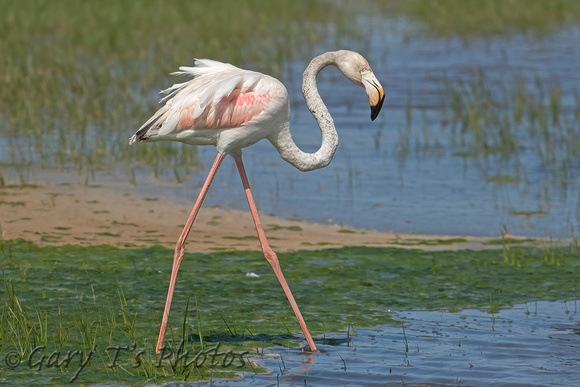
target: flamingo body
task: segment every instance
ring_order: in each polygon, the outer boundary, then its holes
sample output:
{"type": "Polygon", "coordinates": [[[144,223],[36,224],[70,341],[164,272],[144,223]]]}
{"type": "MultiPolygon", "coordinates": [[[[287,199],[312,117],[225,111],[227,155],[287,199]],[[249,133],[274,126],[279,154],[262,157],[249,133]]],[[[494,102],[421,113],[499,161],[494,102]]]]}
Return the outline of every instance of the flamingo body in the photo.
{"type": "Polygon", "coordinates": [[[215,145],[219,153],[225,154],[249,146],[279,130],[289,120],[290,114],[289,98],[285,86],[275,78],[257,72],[241,69],[232,65],[205,59],[197,59],[194,67],[181,67],[177,74],[190,75],[195,77],[187,82],[174,85],[163,92],[168,94],[164,99],[166,104],[134,134],[129,142],[172,140],[194,145],[215,145]]]}

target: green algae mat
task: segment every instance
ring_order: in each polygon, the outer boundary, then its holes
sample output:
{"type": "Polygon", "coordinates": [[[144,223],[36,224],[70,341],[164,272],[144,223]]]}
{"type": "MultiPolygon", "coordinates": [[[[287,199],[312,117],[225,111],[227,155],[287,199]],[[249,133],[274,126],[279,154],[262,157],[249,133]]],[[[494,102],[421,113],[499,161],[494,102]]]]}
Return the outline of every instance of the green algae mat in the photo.
{"type": "MultiPolygon", "coordinates": [[[[299,326],[274,275],[259,252],[223,252],[208,254],[186,254],[179,275],[172,307],[164,352],[157,356],[154,350],[166,295],[172,262],[172,251],[163,248],[119,249],[108,246],[84,247],[74,246],[42,247],[20,240],[0,241],[0,267],[3,273],[0,288],[0,382],[23,383],[95,383],[136,384],[232,377],[241,372],[265,372],[251,360],[262,355],[265,348],[274,346],[297,347],[304,341],[299,326]]],[[[391,318],[389,310],[432,309],[492,308],[539,299],[561,300],[577,298],[580,269],[580,255],[577,246],[562,248],[524,248],[505,245],[503,249],[480,251],[434,252],[385,248],[358,247],[279,254],[283,270],[315,340],[328,333],[397,322],[391,318]]]]}

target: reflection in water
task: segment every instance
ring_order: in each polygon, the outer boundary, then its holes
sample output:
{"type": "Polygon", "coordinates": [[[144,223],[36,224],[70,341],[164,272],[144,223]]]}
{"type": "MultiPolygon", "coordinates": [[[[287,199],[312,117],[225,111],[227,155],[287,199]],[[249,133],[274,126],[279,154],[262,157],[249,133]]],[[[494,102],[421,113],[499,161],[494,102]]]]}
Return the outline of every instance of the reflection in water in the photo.
{"type": "MultiPolygon", "coordinates": [[[[287,372],[281,380],[282,383],[290,383],[297,378],[303,377],[307,377],[309,371],[315,363],[314,360],[314,356],[310,354],[304,354],[305,361],[299,364],[298,365],[298,369],[294,370],[287,370],[287,372]]],[[[282,355],[281,358],[282,360],[282,355]]],[[[277,377],[278,379],[278,374],[277,377]]]]}

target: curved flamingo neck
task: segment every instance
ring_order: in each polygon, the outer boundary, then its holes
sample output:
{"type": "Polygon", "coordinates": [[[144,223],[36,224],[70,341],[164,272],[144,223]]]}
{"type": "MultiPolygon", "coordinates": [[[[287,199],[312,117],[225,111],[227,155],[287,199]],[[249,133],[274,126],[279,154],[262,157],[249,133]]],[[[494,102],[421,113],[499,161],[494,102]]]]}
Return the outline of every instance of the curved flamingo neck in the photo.
{"type": "Polygon", "coordinates": [[[277,149],[284,160],[302,171],[308,171],[325,167],[329,164],[333,157],[338,145],[338,137],[333,120],[327,108],[319,94],[316,83],[316,78],[319,72],[325,67],[329,65],[337,65],[337,52],[328,52],[313,59],[303,74],[303,84],[302,91],[307,105],[310,111],[318,123],[322,136],[322,143],[320,148],[314,153],[307,153],[302,151],[294,142],[291,135],[288,122],[277,134],[277,137],[270,140],[277,149]]]}

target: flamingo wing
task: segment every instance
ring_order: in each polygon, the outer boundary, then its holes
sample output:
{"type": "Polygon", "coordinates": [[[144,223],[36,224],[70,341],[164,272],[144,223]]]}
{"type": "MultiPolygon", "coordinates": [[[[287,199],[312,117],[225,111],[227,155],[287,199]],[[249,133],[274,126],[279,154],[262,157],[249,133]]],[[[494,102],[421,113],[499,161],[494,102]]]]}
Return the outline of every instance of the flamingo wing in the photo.
{"type": "Polygon", "coordinates": [[[161,92],[167,94],[161,101],[166,103],[131,137],[130,143],[151,139],[170,139],[187,130],[193,130],[224,129],[238,127],[250,121],[261,113],[267,106],[268,101],[277,94],[272,86],[275,79],[257,72],[240,69],[232,65],[208,59],[197,59],[194,67],[180,67],[180,71],[173,74],[180,75],[190,75],[194,78],[186,82],[176,84],[161,92]]]}

